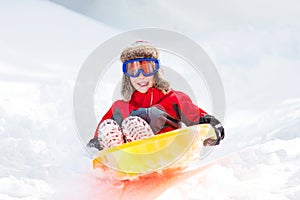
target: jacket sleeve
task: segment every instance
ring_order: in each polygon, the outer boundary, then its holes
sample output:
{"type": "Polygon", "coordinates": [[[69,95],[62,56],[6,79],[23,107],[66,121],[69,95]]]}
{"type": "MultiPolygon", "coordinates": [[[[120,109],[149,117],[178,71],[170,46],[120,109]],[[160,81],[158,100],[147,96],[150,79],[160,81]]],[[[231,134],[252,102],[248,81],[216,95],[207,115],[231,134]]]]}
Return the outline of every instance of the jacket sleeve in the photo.
{"type": "Polygon", "coordinates": [[[189,96],[184,93],[180,92],[177,92],[176,96],[178,101],[177,104],[173,104],[174,109],[176,112],[177,117],[184,123],[188,126],[199,124],[201,117],[202,117],[208,114],[203,110],[193,103],[189,96]]]}
{"type": "Polygon", "coordinates": [[[102,118],[99,122],[94,133],[94,138],[98,137],[98,129],[100,125],[104,120],[108,119],[112,119],[113,113],[112,109],[113,111],[113,105],[102,118]]]}

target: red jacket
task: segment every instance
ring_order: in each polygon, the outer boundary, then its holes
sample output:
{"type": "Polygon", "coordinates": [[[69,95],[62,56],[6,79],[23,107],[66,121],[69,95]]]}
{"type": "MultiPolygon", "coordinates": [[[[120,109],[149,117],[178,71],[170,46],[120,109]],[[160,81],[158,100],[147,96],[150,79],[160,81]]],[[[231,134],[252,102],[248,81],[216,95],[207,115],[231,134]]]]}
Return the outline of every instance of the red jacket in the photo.
{"type": "MultiPolygon", "coordinates": [[[[159,109],[163,110],[175,118],[184,123],[188,126],[198,124],[201,117],[207,114],[207,113],[197,106],[193,104],[189,96],[182,92],[171,90],[169,93],[165,94],[157,88],[151,88],[145,93],[141,93],[137,91],[134,92],[130,101],[126,102],[122,100],[115,101],[111,107],[108,111],[103,117],[99,123],[95,132],[94,137],[99,136],[97,131],[99,126],[104,120],[109,119],[113,119],[121,126],[122,120],[128,117],[133,110],[137,110],[139,108],[148,108],[154,106],[158,107],[159,109]]],[[[158,133],[163,133],[175,129],[167,125],[158,133]]]]}

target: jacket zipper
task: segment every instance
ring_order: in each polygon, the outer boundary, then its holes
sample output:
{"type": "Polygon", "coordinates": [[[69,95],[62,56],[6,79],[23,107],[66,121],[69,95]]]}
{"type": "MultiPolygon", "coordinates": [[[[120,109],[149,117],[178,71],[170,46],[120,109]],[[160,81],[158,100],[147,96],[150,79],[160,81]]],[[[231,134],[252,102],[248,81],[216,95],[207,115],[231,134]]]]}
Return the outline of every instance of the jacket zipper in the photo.
{"type": "Polygon", "coordinates": [[[150,106],[148,107],[151,107],[153,102],[153,90],[152,88],[151,93],[150,106]]]}

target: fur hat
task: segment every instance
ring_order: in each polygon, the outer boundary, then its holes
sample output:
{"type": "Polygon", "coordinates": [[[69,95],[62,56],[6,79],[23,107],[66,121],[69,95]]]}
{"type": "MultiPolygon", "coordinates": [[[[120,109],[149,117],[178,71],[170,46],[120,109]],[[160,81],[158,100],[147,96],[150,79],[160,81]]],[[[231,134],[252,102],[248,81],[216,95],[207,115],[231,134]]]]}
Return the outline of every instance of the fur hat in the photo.
{"type": "MultiPolygon", "coordinates": [[[[159,57],[159,50],[150,43],[145,41],[137,41],[128,47],[123,50],[122,55],[121,53],[120,59],[122,63],[129,60],[139,58],[154,58],[158,59],[159,57]]],[[[125,101],[130,101],[131,97],[135,90],[131,83],[130,78],[124,74],[123,74],[121,90],[121,93],[125,101]]],[[[165,94],[169,92],[170,90],[170,86],[169,82],[163,79],[162,74],[161,67],[158,72],[154,75],[154,87],[160,90],[165,94]]]]}
{"type": "Polygon", "coordinates": [[[123,50],[122,55],[121,53],[120,59],[122,63],[129,60],[139,58],[154,58],[158,59],[159,58],[159,54],[158,49],[151,44],[151,43],[144,41],[136,41],[135,43],[123,50]]]}

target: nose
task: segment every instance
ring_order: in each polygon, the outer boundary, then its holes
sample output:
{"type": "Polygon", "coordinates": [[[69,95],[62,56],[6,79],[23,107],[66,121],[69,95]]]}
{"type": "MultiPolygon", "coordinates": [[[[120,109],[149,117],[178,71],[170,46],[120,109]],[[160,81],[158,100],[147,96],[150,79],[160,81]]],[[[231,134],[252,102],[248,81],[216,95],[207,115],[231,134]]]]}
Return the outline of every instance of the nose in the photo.
{"type": "Polygon", "coordinates": [[[142,72],[143,71],[139,70],[137,78],[145,78],[145,77],[142,72]]]}

